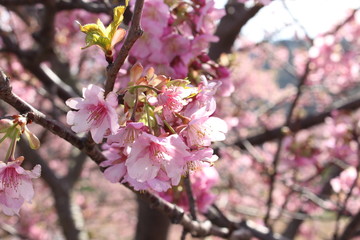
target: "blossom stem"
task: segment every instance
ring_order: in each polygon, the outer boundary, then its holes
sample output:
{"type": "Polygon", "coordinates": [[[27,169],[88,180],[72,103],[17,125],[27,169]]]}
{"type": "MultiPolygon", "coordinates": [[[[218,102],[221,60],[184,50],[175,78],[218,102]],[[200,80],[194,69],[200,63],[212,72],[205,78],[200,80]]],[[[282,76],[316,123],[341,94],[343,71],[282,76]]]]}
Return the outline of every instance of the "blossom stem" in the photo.
{"type": "Polygon", "coordinates": [[[10,158],[13,159],[15,159],[14,156],[16,145],[17,139],[15,138],[13,138],[10,145],[6,155],[5,158],[4,162],[7,163],[10,158]]]}
{"type": "Polygon", "coordinates": [[[165,125],[171,132],[171,133],[176,134],[175,130],[173,129],[169,123],[165,120],[163,120],[163,121],[165,125]]]}
{"type": "Polygon", "coordinates": [[[136,88],[135,90],[135,101],[134,106],[131,117],[131,119],[130,117],[131,121],[135,122],[136,121],[135,118],[136,111],[138,103],[138,92],[136,88]]]}
{"type": "Polygon", "coordinates": [[[5,134],[0,140],[0,145],[8,136],[8,134],[5,134]]]}
{"type": "Polygon", "coordinates": [[[147,122],[149,128],[152,134],[154,134],[154,131],[152,127],[151,128],[151,124],[150,117],[149,108],[148,104],[146,104],[146,108],[147,122]]]}

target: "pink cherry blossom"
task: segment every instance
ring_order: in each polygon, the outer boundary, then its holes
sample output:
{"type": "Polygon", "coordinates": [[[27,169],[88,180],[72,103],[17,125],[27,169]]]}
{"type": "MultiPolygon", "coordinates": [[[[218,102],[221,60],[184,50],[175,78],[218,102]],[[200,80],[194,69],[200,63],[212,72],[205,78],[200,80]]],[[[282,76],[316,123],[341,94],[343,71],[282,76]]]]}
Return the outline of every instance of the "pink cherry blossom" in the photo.
{"type": "MultiPolygon", "coordinates": [[[[136,41],[133,48],[130,51],[132,55],[133,56],[142,60],[141,63],[145,65],[146,65],[148,58],[153,55],[159,55],[158,58],[162,58],[161,50],[162,46],[161,45],[161,41],[159,38],[155,37],[150,33],[152,32],[145,32],[140,39],[136,41]]],[[[165,62],[163,61],[161,60],[161,62],[165,62]]]]}
{"type": "Polygon", "coordinates": [[[107,143],[109,144],[114,143],[118,143],[120,147],[125,147],[133,143],[142,132],[147,131],[147,127],[141,122],[128,122],[126,126],[125,127],[121,127],[115,135],[112,135],[107,138],[107,143]]]}
{"type": "Polygon", "coordinates": [[[117,100],[117,96],[114,92],[110,92],[104,100],[104,90],[98,86],[90,84],[88,87],[83,89],[83,98],[72,98],[67,100],[66,104],[73,109],[78,111],[69,111],[67,115],[67,124],[72,125],[71,129],[75,132],[79,133],[81,132],[85,132],[90,130],[92,137],[96,143],[101,143],[101,142],[105,135],[107,135],[109,130],[112,134],[116,133],[119,127],[118,121],[118,117],[116,112],[116,108],[118,104],[117,100]]]}
{"type": "Polygon", "coordinates": [[[5,214],[10,215],[19,214],[20,208],[25,201],[29,202],[33,199],[34,191],[31,179],[33,178],[37,178],[40,176],[41,166],[37,165],[30,171],[24,170],[20,165],[22,161],[13,161],[6,164],[4,162],[0,162],[0,205],[2,208],[2,210],[5,214]]]}
{"type": "Polygon", "coordinates": [[[164,171],[165,170],[160,169],[156,177],[150,180],[144,181],[146,182],[140,182],[132,178],[128,175],[125,175],[124,180],[124,182],[126,182],[130,184],[136,191],[147,190],[151,189],[157,192],[163,192],[171,188],[171,181],[164,171]]]}
{"type": "Polygon", "coordinates": [[[165,63],[170,62],[177,56],[181,56],[189,52],[190,50],[190,41],[180,35],[176,34],[172,34],[162,38],[162,53],[160,54],[156,54],[152,55],[151,60],[152,61],[156,63],[165,63]]]}
{"type": "Polygon", "coordinates": [[[354,167],[350,167],[348,168],[342,172],[341,172],[340,176],[331,180],[330,183],[334,191],[338,193],[343,190],[346,194],[347,193],[350,191],[351,187],[358,176],[357,173],[356,169],[354,167]]]}
{"type": "Polygon", "coordinates": [[[143,11],[141,24],[144,29],[145,32],[151,32],[152,35],[160,37],[163,33],[164,28],[168,25],[168,19],[170,16],[169,6],[166,4],[161,0],[147,0],[146,2],[145,0],[143,11]]]}
{"type": "Polygon", "coordinates": [[[100,164],[101,167],[107,167],[104,172],[104,175],[107,180],[113,183],[117,183],[118,182],[124,177],[126,173],[126,169],[125,162],[127,158],[128,157],[123,154],[124,150],[124,149],[120,147],[116,146],[116,144],[112,144],[106,151],[103,151],[103,155],[108,159],[100,164]]]}
{"type": "Polygon", "coordinates": [[[188,166],[189,171],[195,171],[195,172],[200,169],[207,167],[212,166],[217,159],[218,161],[218,156],[213,154],[215,153],[214,152],[212,148],[202,148],[204,149],[195,150],[191,151],[191,156],[187,158],[188,166]]]}
{"type": "Polygon", "coordinates": [[[186,158],[190,156],[190,153],[186,150],[188,148],[178,135],[173,135],[166,137],[157,137],[143,132],[134,143],[126,163],[128,169],[128,173],[130,177],[140,182],[146,182],[154,179],[162,168],[171,180],[171,185],[176,185],[178,184],[186,166],[186,158]]]}
{"type": "Polygon", "coordinates": [[[214,167],[205,167],[200,170],[195,172],[190,178],[192,182],[192,188],[194,196],[195,196],[197,205],[200,212],[205,212],[208,208],[214,201],[216,197],[210,190],[218,181],[219,183],[219,175],[217,171],[214,167]]]}
{"type": "Polygon", "coordinates": [[[169,121],[173,120],[174,116],[174,113],[176,113],[180,112],[183,108],[189,101],[189,100],[185,98],[189,97],[192,93],[195,93],[195,88],[173,87],[164,87],[161,92],[157,97],[157,105],[161,106],[163,107],[162,112],[165,119],[165,120],[169,121]]]}
{"type": "Polygon", "coordinates": [[[214,112],[216,108],[216,102],[213,96],[215,95],[216,89],[220,86],[221,82],[208,82],[206,78],[202,76],[201,81],[201,82],[198,87],[198,92],[199,92],[196,96],[193,102],[189,103],[184,111],[184,115],[188,117],[197,118],[207,116],[209,116],[214,113],[214,112]]]}
{"type": "Polygon", "coordinates": [[[228,131],[226,122],[216,117],[201,117],[203,118],[194,119],[189,122],[186,128],[182,131],[181,135],[185,138],[188,145],[193,148],[197,148],[206,146],[210,146],[212,141],[221,141],[225,140],[225,133],[228,131]]]}
{"type": "Polygon", "coordinates": [[[214,20],[219,19],[226,14],[224,10],[217,9],[213,6],[215,6],[215,1],[207,1],[201,8],[197,9],[196,14],[194,14],[194,21],[196,25],[196,28],[197,32],[212,32],[216,29],[216,25],[214,20]]]}

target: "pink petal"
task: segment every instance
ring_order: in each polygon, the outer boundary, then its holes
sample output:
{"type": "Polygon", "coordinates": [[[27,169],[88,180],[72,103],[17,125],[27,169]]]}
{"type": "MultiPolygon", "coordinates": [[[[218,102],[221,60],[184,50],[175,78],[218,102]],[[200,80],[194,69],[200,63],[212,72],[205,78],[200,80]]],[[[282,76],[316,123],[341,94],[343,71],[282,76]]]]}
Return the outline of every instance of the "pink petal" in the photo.
{"type": "Polygon", "coordinates": [[[77,98],[72,98],[68,99],[65,103],[66,105],[73,109],[80,109],[80,105],[79,107],[80,103],[84,102],[83,101],[83,99],[79,97],[75,97],[77,98]]]}
{"type": "Polygon", "coordinates": [[[144,182],[155,178],[160,168],[160,166],[152,165],[151,163],[148,155],[143,156],[145,157],[141,157],[137,159],[130,159],[130,156],[126,164],[128,168],[128,175],[132,178],[140,182],[144,182]]]}
{"type": "Polygon", "coordinates": [[[126,174],[126,168],[124,163],[120,163],[122,164],[116,164],[107,168],[104,172],[104,175],[107,180],[113,183],[115,183],[119,182],[122,177],[126,174]]]}
{"type": "Polygon", "coordinates": [[[95,143],[101,143],[108,127],[106,124],[102,124],[98,127],[95,127],[91,129],[91,135],[95,143]]]}
{"type": "Polygon", "coordinates": [[[25,200],[29,202],[30,202],[34,195],[34,191],[32,183],[30,179],[22,178],[21,182],[19,183],[17,191],[18,191],[23,198],[25,200]]]}

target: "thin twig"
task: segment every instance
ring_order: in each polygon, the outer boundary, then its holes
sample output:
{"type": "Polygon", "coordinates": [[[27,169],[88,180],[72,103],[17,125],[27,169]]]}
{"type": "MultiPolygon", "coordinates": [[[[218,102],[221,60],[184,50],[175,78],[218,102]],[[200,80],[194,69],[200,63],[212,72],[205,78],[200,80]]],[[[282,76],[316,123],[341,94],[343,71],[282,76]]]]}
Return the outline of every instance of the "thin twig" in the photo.
{"type": "Polygon", "coordinates": [[[337,215],[335,223],[335,227],[333,236],[333,240],[338,240],[338,237],[340,225],[340,219],[343,215],[347,207],[348,202],[350,198],[352,195],[353,191],[356,186],[358,182],[360,167],[360,144],[359,137],[356,132],[356,125],[354,124],[355,126],[353,130],[353,139],[356,140],[357,146],[357,154],[358,160],[356,168],[356,176],[352,184],[348,193],[347,194],[343,204],[341,208],[337,213],[337,215]]]}
{"type": "Polygon", "coordinates": [[[191,181],[189,176],[188,174],[185,178],[184,176],[184,182],[185,188],[189,203],[189,207],[190,213],[193,219],[193,220],[197,220],[196,211],[197,207],[196,206],[196,201],[192,191],[191,181]]]}
{"type": "Polygon", "coordinates": [[[144,0],[136,0],[133,17],[132,18],[132,22],[128,32],[128,34],[114,62],[108,66],[107,71],[107,77],[105,87],[105,96],[112,91],[114,86],[116,77],[118,72],[125,61],[127,57],[129,52],[136,40],[142,36],[143,32],[140,25],[140,22],[144,0]]]}
{"type": "MultiPolygon", "coordinates": [[[[282,147],[283,143],[282,138],[279,138],[277,142],[277,148],[276,152],[274,156],[272,167],[270,174],[269,192],[267,202],[267,210],[266,214],[264,218],[264,221],[267,226],[269,226],[269,222],[273,201],[272,197],[275,187],[275,182],[277,174],[277,169],[281,154],[282,147]]],[[[286,118],[285,126],[289,126],[291,122],[295,108],[302,93],[302,88],[310,72],[310,65],[311,61],[309,60],[308,60],[305,67],[305,70],[300,79],[297,88],[297,93],[291,105],[286,118]]]]}

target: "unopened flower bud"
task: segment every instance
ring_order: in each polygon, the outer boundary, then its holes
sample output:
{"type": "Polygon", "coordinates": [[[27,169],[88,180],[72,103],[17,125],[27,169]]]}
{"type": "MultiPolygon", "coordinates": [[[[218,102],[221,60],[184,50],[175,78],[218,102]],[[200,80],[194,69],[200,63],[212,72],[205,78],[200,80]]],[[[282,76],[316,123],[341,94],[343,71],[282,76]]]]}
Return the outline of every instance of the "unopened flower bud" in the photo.
{"type": "Polygon", "coordinates": [[[26,137],[29,142],[31,148],[34,149],[38,149],[40,146],[40,142],[38,138],[31,132],[29,130],[26,126],[24,132],[26,137]]]}

